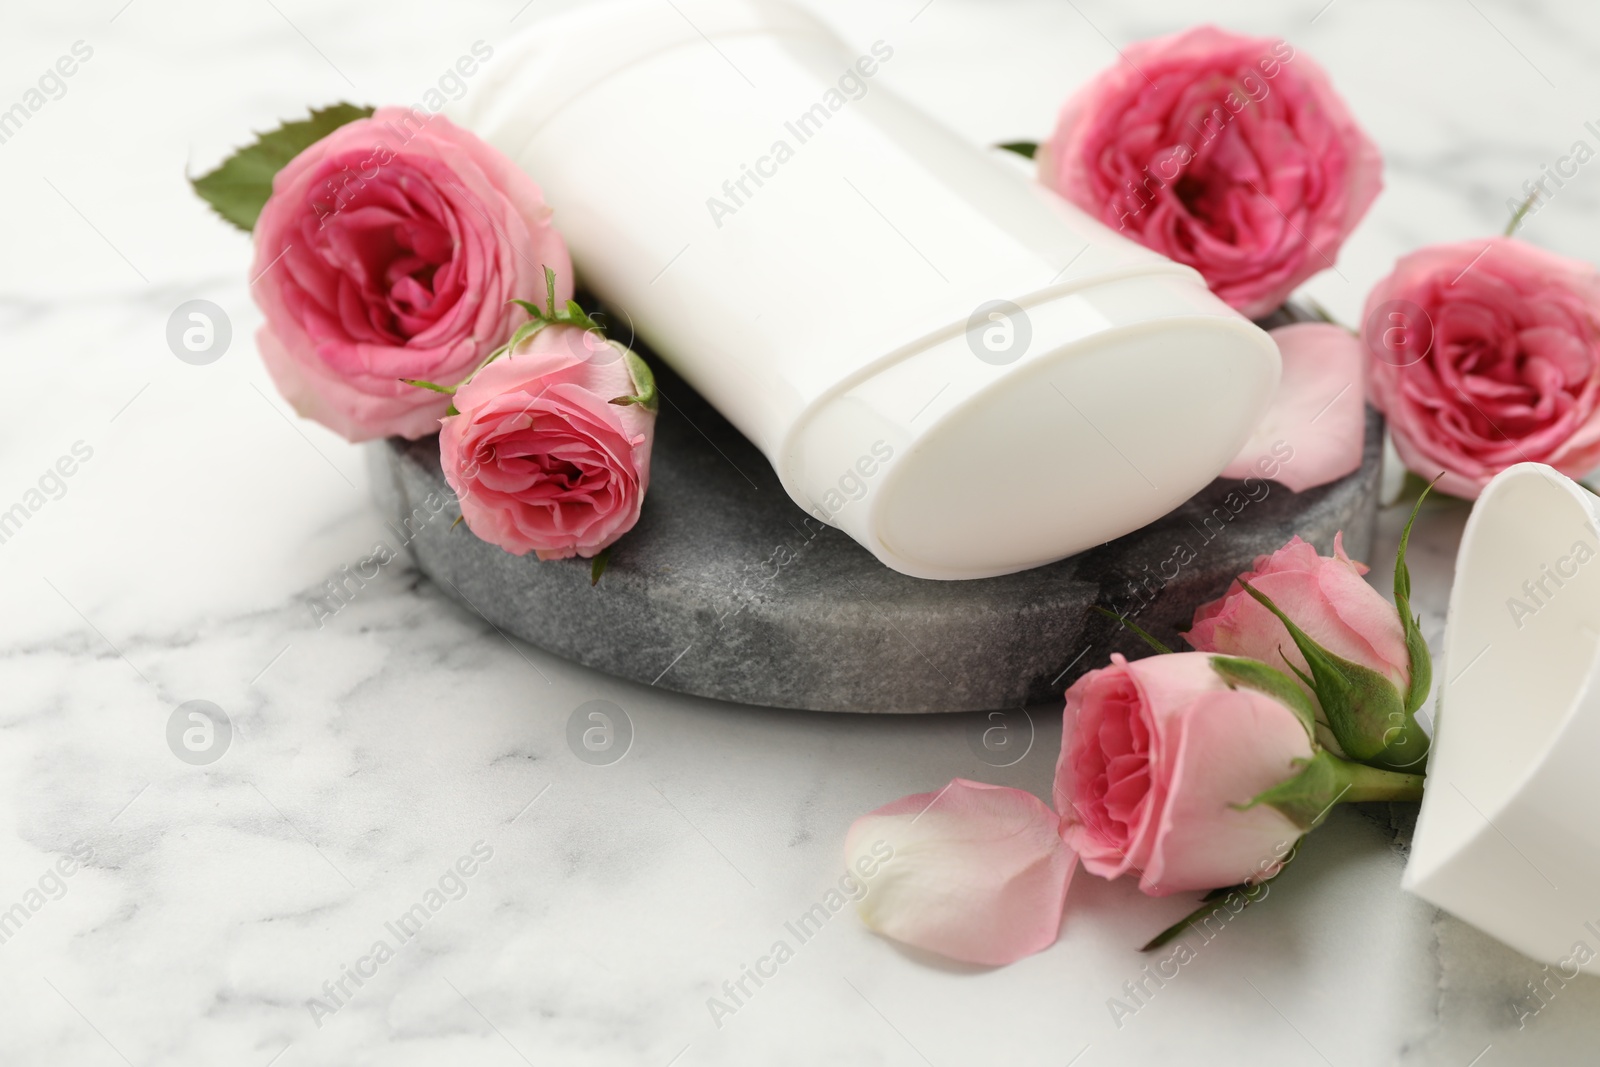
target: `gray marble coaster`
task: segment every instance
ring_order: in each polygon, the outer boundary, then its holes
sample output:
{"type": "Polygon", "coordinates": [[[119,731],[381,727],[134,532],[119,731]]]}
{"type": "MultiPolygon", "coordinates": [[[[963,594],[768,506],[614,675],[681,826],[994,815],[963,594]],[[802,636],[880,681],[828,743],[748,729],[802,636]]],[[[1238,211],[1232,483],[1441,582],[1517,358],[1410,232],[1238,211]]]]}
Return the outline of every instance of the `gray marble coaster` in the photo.
{"type": "Polygon", "coordinates": [[[589,561],[515,557],[451,524],[459,512],[439,467],[436,438],[379,442],[370,451],[377,502],[406,540],[420,568],[452,597],[508,634],[606,673],[680,692],[746,704],[829,711],[906,712],[995,710],[1056,699],[1074,677],[1105,662],[1111,651],[1144,654],[1141,642],[1090,609],[1097,604],[1135,615],[1140,624],[1176,649],[1185,647],[1174,632],[1260,554],[1275,550],[1297,532],[1326,553],[1339,529],[1352,556],[1362,559],[1372,542],[1382,454],[1382,419],[1369,411],[1364,466],[1338,483],[1297,494],[1274,483],[1218,480],[1172,514],[1119,539],[1050,566],[992,579],[946,582],[909,578],[885,567],[850,538],[810,517],[787,497],[763,456],[659,360],[652,360],[664,393],[648,494],[639,524],[614,547],[603,579],[591,588],[589,561]]]}

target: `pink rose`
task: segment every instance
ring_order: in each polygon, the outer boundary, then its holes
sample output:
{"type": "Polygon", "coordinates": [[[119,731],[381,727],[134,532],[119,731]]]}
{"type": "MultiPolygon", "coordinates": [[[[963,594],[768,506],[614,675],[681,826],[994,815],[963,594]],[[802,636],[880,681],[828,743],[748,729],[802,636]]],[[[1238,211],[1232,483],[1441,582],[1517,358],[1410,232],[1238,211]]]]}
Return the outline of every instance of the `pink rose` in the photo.
{"type": "Polygon", "coordinates": [[[446,478],[458,497],[465,522],[477,536],[519,556],[534,550],[540,559],[591,558],[635,525],[647,487],[655,413],[639,404],[616,405],[611,400],[639,394],[623,349],[573,325],[550,325],[478,372],[453,395],[458,414],[441,421],[440,458],[446,478]]]}
{"type": "Polygon", "coordinates": [[[846,835],[845,863],[866,885],[857,910],[867,927],[902,942],[958,960],[987,965],[1006,964],[1051,946],[1058,936],[1065,896],[1077,860],[1059,837],[1057,815],[1034,796],[1021,790],[956,779],[939,792],[904,797],[855,820],[846,835]]]}
{"type": "Polygon", "coordinates": [[[1277,552],[1256,558],[1253,569],[1234,581],[1224,596],[1198,608],[1185,640],[1197,650],[1256,659],[1282,669],[1285,657],[1303,672],[1308,666],[1281,621],[1243,589],[1241,579],[1269,597],[1297,626],[1329,652],[1384,675],[1403,693],[1409,685],[1410,669],[1404,629],[1397,609],[1361,577],[1369,568],[1347,557],[1338,534],[1332,558],[1319,556],[1314,547],[1297,536],[1277,552]]]}
{"type": "Polygon", "coordinates": [[[266,317],[257,342],[274,383],[298,412],[355,441],[396,434],[415,439],[433,433],[449,398],[401,383],[404,377],[449,385],[459,382],[513,331],[511,299],[543,297],[545,266],[555,269],[562,302],[571,296],[572,272],[564,242],[553,227],[539,188],[501,154],[447,119],[402,108],[387,108],[339,128],[292,159],[274,178],[273,190],[255,226],[254,294],[266,317]]]}
{"type": "Polygon", "coordinates": [[[1494,475],[1519,461],[1543,462],[1576,479],[1600,464],[1600,274],[1591,264],[1562,257],[1508,237],[1427,247],[1403,257],[1369,295],[1364,316],[1371,402],[1387,414],[1395,445],[1407,466],[1428,479],[1443,471],[1440,490],[1473,499],[1494,475]]]}
{"type": "Polygon", "coordinates": [[[1083,86],[1064,106],[1053,139],[1039,150],[1039,180],[1130,238],[1200,272],[1217,295],[1249,317],[1259,317],[1278,307],[1298,284],[1328,266],[1381,189],[1381,156],[1334,90],[1322,69],[1281,40],[1245,37],[1207,26],[1128,46],[1123,59],[1083,86]]]}
{"type": "Polygon", "coordinates": [[[1090,872],[1111,879],[1133,870],[1144,893],[1158,895],[1258,881],[1274,874],[1303,830],[1273,806],[1262,804],[1239,811],[1238,807],[1298,774],[1296,762],[1313,756],[1305,725],[1291,708],[1253,689],[1228,687],[1206,653],[1172,653],[1131,662],[1115,654],[1109,666],[1085,674],[1066,691],[1063,744],[1055,775],[1054,804],[1063,817],[1062,835],[1090,872]]]}

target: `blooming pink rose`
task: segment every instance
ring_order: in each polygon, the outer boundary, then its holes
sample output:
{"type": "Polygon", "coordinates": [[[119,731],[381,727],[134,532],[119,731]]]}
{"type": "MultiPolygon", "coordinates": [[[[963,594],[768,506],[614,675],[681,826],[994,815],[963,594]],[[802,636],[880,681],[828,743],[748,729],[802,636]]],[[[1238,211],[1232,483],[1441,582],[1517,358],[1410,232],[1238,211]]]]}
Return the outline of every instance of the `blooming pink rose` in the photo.
{"type": "Polygon", "coordinates": [[[1178,34],[1129,45],[1122,60],[1085,84],[1064,106],[1053,138],[1039,150],[1039,180],[1097,218],[1144,245],[1198,270],[1218,296],[1248,316],[1259,317],[1278,307],[1298,284],[1328,266],[1381,189],[1381,156],[1357,124],[1320,67],[1281,40],[1245,37],[1204,25],[1178,34]]]}
{"type": "Polygon", "coordinates": [[[1130,661],[1115,653],[1109,666],[1087,673],[1066,691],[1063,742],[1054,785],[1055,808],[1063,815],[1062,834],[1090,872],[1112,879],[1132,870],[1140,876],[1140,889],[1151,896],[1233,885],[1272,876],[1303,831],[1271,805],[1237,808],[1299,773],[1295,763],[1313,755],[1304,725],[1292,709],[1252,688],[1229,689],[1205,653],[1174,653],[1130,661]]]}
{"type": "Polygon", "coordinates": [[[1361,577],[1369,568],[1349,558],[1342,547],[1342,533],[1335,537],[1333,557],[1319,557],[1314,547],[1297,536],[1277,552],[1256,558],[1253,569],[1234,581],[1224,596],[1198,608],[1185,640],[1197,650],[1251,658],[1282,668],[1285,656],[1298,670],[1307,671],[1307,664],[1282,623],[1241,587],[1244,580],[1268,597],[1309,636],[1333,654],[1378,672],[1404,693],[1409,685],[1410,665],[1402,622],[1396,608],[1361,577]]]}
{"type": "Polygon", "coordinates": [[[1514,238],[1497,237],[1423,248],[1404,257],[1370,293],[1364,315],[1371,401],[1386,413],[1397,450],[1408,467],[1429,479],[1444,470],[1440,490],[1474,500],[1493,475],[1520,461],[1541,462],[1577,479],[1600,464],[1600,273],[1590,264],[1549,253],[1514,238]]]}
{"type": "Polygon", "coordinates": [[[1363,381],[1365,358],[1361,342],[1348,331],[1330,323],[1308,322],[1283,326],[1269,331],[1282,356],[1282,374],[1273,403],[1240,453],[1220,475],[1226,478],[1268,477],[1296,492],[1330,483],[1360,469],[1365,447],[1366,414],[1363,381]]]}
{"type": "Polygon", "coordinates": [[[477,373],[453,396],[458,413],[441,421],[440,456],[445,477],[458,496],[464,520],[476,535],[518,556],[534,550],[540,559],[591,558],[635,525],[647,487],[655,414],[642,405],[612,405],[612,399],[639,394],[621,348],[573,325],[549,325],[477,373]]]}
{"type": "Polygon", "coordinates": [[[956,778],[941,791],[904,797],[855,820],[847,834],[845,863],[866,885],[857,910],[868,927],[896,940],[963,961],[988,965],[1006,964],[1051,946],[1058,936],[1064,899],[1077,860],[1059,837],[1057,815],[1030,793],[956,778]]]}
{"type": "Polygon", "coordinates": [[[415,439],[435,431],[450,399],[400,382],[407,377],[449,385],[459,382],[513,331],[511,298],[543,299],[545,266],[556,271],[559,301],[571,296],[572,272],[567,252],[537,185],[496,150],[444,118],[402,108],[387,108],[341,127],[306,149],[279,171],[255,227],[254,294],[266,317],[257,341],[273,382],[298,412],[355,441],[396,434],[415,439]]]}

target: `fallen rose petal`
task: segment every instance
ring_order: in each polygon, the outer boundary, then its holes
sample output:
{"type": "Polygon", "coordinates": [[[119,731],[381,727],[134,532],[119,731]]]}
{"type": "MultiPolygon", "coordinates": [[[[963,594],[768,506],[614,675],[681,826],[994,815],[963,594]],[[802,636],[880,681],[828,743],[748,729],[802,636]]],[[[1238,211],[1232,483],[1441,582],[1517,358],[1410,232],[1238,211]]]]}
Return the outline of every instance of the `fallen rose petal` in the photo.
{"type": "Polygon", "coordinates": [[[1361,340],[1339,326],[1321,322],[1290,324],[1270,331],[1282,354],[1283,372],[1274,402],[1238,456],[1220,474],[1226,478],[1266,477],[1263,457],[1272,460],[1277,469],[1269,477],[1296,493],[1335,481],[1359,469],[1364,451],[1365,423],[1363,371],[1365,356],[1361,340]],[[1282,453],[1284,444],[1291,451],[1286,459],[1282,453]]]}
{"type": "Polygon", "coordinates": [[[868,888],[857,911],[868,927],[898,941],[962,961],[987,965],[1008,964],[1052,945],[1058,934],[1066,891],[1078,858],[1059,838],[1059,817],[1033,794],[956,778],[943,791],[903,797],[855,821],[848,832],[845,849],[847,866],[861,874],[868,888]]]}

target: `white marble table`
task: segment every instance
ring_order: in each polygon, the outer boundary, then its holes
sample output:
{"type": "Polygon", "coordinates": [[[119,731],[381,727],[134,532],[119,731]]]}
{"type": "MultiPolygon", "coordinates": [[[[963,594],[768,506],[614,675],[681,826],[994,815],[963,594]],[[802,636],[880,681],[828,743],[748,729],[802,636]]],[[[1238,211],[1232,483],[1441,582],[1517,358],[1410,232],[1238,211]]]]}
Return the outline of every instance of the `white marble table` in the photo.
{"type": "MultiPolygon", "coordinates": [[[[715,704],[607,679],[503,638],[395,560],[320,624],[312,605],[329,581],[391,537],[369,503],[361,452],[287,412],[255,358],[245,239],[212,219],[183,183],[244,136],[314,102],[415,100],[477,39],[494,43],[550,5],[518,1],[337,3],[302,0],[101,0],[9,8],[0,42],[0,109],[81,40],[93,53],[0,149],[5,215],[0,294],[9,418],[0,423],[0,511],[21,500],[74,445],[92,452],[0,547],[0,914],[24,905],[0,946],[0,1063],[53,1064],[846,1064],[1560,1064],[1593,1062],[1600,982],[1572,982],[1519,1030],[1514,1008],[1538,966],[1398,890],[1404,835],[1388,808],[1340,811],[1272,892],[1117,1026],[1107,1005],[1148,961],[1132,948],[1187,908],[1079,873],[1058,945],[1008,970],[976,971],[915,957],[839,914],[719,1028],[706,1004],[838,878],[842,835],[851,818],[884,801],[968,775],[1047,793],[1060,726],[1054,708],[1036,709],[1036,747],[1014,768],[986,768],[967,746],[968,718],[798,715],[715,704]],[[196,297],[216,301],[233,321],[232,348],[208,367],[180,363],[163,340],[169,313],[196,297]],[[625,708],[635,732],[630,752],[609,767],[581,762],[566,743],[568,715],[595,698],[625,708]],[[218,704],[233,724],[229,750],[209,766],[178,760],[166,741],[173,709],[195,698],[218,704]],[[437,910],[390,929],[443,882],[437,910]]],[[[1388,157],[1387,190],[1339,262],[1307,291],[1349,320],[1368,287],[1409,246],[1499,230],[1507,197],[1581,136],[1600,99],[1600,13],[1574,5],[1477,0],[1309,0],[1291,4],[1213,3],[1205,16],[1240,29],[1284,35],[1327,66],[1388,157]]],[[[1040,136],[1068,89],[1130,39],[1179,28],[1194,18],[1190,4],[828,0],[825,12],[850,40],[894,42],[886,81],[982,141],[1040,136]]],[[[1576,256],[1600,248],[1600,172],[1582,171],[1526,228],[1528,238],[1576,256]]],[[[1435,638],[1464,507],[1446,504],[1426,514],[1416,544],[1416,584],[1435,638]]]]}

